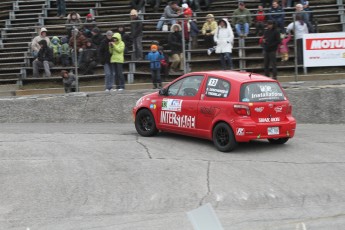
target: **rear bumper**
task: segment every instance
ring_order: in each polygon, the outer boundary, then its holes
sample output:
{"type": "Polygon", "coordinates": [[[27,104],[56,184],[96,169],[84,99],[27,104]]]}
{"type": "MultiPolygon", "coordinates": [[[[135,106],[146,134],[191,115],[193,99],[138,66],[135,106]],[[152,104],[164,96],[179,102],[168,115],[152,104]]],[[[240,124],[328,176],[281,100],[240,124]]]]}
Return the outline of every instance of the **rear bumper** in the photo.
{"type": "Polygon", "coordinates": [[[251,120],[238,120],[234,123],[236,123],[236,127],[234,127],[234,133],[236,141],[241,142],[247,142],[251,140],[261,139],[280,138],[290,138],[294,137],[295,133],[296,126],[296,122],[294,118],[289,118],[289,120],[283,122],[271,123],[256,123],[251,120]],[[271,135],[268,134],[268,127],[279,127],[279,134],[271,135]]]}

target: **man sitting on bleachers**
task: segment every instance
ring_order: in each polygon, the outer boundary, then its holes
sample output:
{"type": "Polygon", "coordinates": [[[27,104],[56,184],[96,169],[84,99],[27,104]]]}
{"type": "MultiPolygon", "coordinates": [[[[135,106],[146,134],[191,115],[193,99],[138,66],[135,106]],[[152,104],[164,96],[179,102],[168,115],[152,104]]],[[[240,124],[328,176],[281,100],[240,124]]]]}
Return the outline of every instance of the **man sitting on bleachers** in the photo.
{"type": "Polygon", "coordinates": [[[164,12],[161,18],[158,22],[156,29],[156,30],[161,31],[164,24],[169,24],[171,25],[176,24],[176,19],[182,15],[183,15],[183,11],[178,5],[176,1],[170,1],[166,7],[165,6],[164,12]]]}
{"type": "Polygon", "coordinates": [[[39,76],[39,69],[43,67],[45,72],[45,77],[51,77],[51,74],[50,69],[53,65],[53,51],[48,45],[46,41],[47,40],[42,40],[37,43],[40,45],[40,49],[37,55],[37,57],[33,62],[33,77],[38,78],[39,76]]]}

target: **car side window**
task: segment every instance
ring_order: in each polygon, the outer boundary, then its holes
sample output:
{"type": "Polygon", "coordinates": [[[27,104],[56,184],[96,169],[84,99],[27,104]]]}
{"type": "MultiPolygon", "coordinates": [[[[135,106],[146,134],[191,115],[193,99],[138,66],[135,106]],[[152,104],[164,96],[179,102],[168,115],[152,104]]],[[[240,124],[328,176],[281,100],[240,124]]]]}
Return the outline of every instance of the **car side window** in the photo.
{"type": "Polygon", "coordinates": [[[215,77],[209,77],[207,83],[206,87],[206,91],[205,95],[209,97],[226,98],[230,93],[230,83],[227,81],[226,80],[215,77]]]}
{"type": "Polygon", "coordinates": [[[168,91],[168,95],[171,96],[184,96],[191,97],[195,96],[198,92],[200,88],[204,76],[191,76],[184,78],[177,82],[176,82],[169,87],[168,91]]]}

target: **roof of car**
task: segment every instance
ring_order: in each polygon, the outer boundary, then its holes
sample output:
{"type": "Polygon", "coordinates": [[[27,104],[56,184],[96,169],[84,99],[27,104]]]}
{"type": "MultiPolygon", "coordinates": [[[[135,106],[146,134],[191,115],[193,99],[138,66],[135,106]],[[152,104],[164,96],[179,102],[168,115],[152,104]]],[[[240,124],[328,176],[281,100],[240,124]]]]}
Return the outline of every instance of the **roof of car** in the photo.
{"type": "Polygon", "coordinates": [[[233,81],[243,82],[258,81],[276,81],[272,79],[262,75],[254,73],[246,72],[233,71],[227,70],[229,71],[210,71],[194,72],[189,74],[197,74],[195,73],[204,74],[225,77],[232,80],[233,81]]]}

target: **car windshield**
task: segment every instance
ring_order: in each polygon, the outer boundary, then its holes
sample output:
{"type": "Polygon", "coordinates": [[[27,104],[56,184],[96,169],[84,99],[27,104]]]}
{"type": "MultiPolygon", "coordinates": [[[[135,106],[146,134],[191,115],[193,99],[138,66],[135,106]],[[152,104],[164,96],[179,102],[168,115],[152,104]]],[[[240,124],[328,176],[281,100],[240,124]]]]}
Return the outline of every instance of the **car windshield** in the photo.
{"type": "Polygon", "coordinates": [[[240,95],[240,101],[243,102],[257,102],[278,101],[282,101],[286,100],[285,96],[277,82],[251,82],[253,83],[248,83],[244,84],[241,86],[240,95]]]}

